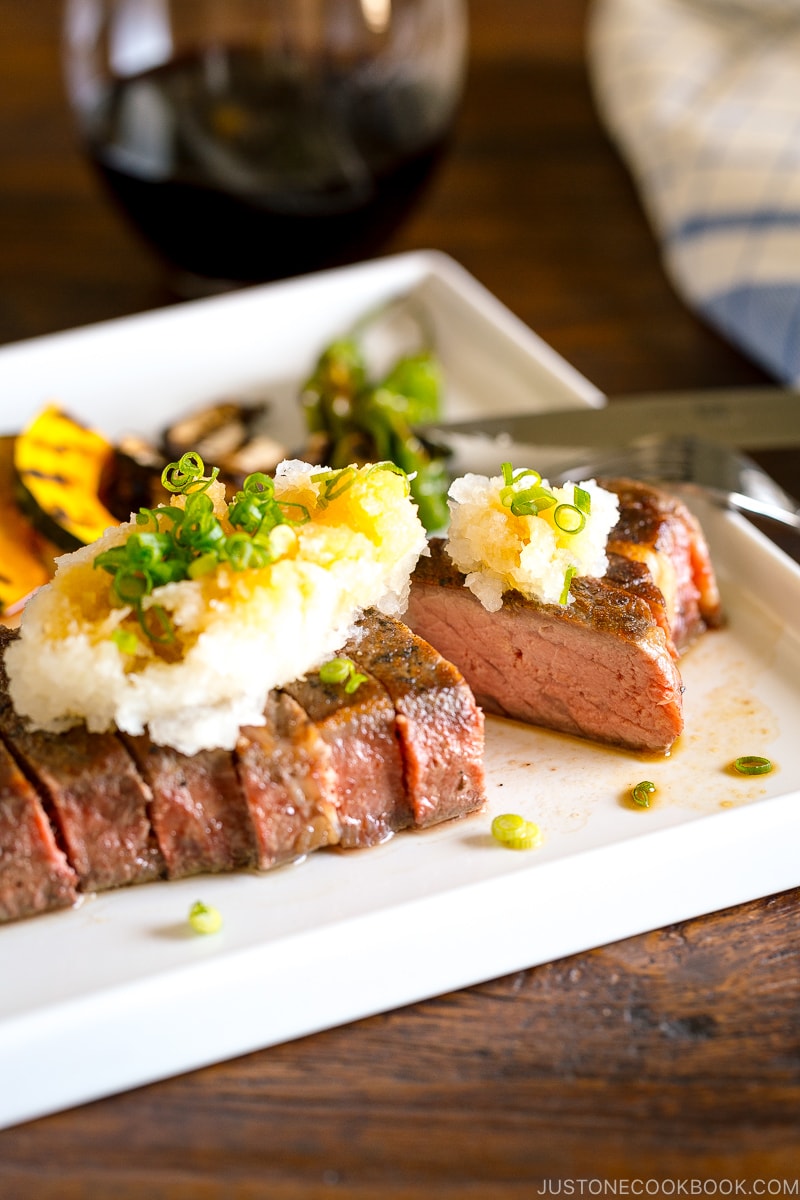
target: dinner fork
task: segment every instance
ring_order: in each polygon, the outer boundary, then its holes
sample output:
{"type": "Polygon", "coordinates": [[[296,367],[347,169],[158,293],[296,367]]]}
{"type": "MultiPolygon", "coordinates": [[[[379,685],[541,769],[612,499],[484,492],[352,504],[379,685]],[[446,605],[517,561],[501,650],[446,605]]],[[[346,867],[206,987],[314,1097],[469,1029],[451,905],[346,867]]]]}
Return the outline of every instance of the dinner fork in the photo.
{"type": "Polygon", "coordinates": [[[746,455],[719,444],[694,437],[671,437],[651,436],[577,464],[558,466],[549,472],[552,481],[587,479],[597,476],[629,477],[649,482],[678,483],[683,490],[697,493],[718,504],[749,515],[770,520],[800,532],[800,510],[795,499],[782,489],[761,467],[746,455]]]}

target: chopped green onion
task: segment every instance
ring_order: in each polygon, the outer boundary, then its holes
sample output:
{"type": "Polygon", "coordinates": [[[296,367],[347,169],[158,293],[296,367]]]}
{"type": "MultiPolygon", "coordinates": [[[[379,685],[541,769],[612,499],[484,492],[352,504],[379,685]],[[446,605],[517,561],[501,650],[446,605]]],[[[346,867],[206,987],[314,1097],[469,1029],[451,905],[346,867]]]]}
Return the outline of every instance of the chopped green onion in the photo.
{"type": "Polygon", "coordinates": [[[566,605],[568,601],[572,580],[577,572],[577,568],[573,566],[568,566],[565,571],[563,587],[558,603],[562,606],[566,605]]]}
{"type": "Polygon", "coordinates": [[[542,834],[538,825],[517,814],[502,814],[493,819],[491,827],[492,836],[508,848],[517,849],[529,849],[540,845],[542,841],[542,834]]]}
{"type": "Polygon", "coordinates": [[[302,525],[311,518],[308,509],[300,504],[276,499],[273,479],[260,472],[249,474],[228,508],[228,520],[233,532],[227,533],[205,489],[217,478],[217,467],[206,478],[202,457],[189,451],[165,469],[162,478],[166,490],[185,496],[185,504],[140,509],[135,521],[141,532],[131,533],[125,543],[97,554],[93,565],[112,574],[112,596],[117,604],[132,608],[144,633],[152,643],[169,643],[175,640],[174,630],[164,607],[153,605],[145,611],[143,602],[154,590],[171,582],[202,579],[224,562],[234,571],[263,568],[290,551],[297,541],[294,536],[271,537],[276,527],[302,525]]]}
{"type": "Polygon", "coordinates": [[[344,684],[344,689],[347,694],[353,694],[361,684],[366,681],[367,676],[358,672],[352,660],[346,657],[341,656],[333,659],[321,666],[319,670],[320,681],[326,684],[344,684]]]}
{"type": "Polygon", "coordinates": [[[386,460],[371,464],[367,471],[367,478],[374,472],[381,471],[386,471],[401,476],[405,482],[405,494],[407,497],[410,493],[410,483],[407,472],[403,468],[391,461],[386,460]]]}
{"type": "Polygon", "coordinates": [[[574,504],[562,503],[557,505],[553,514],[553,520],[558,529],[564,532],[572,534],[581,532],[586,527],[586,516],[574,504]]]}
{"type": "Polygon", "coordinates": [[[735,770],[741,774],[748,775],[758,775],[770,773],[773,768],[772,761],[765,757],[750,755],[738,757],[733,764],[735,770]]]}
{"type": "Polygon", "coordinates": [[[171,621],[165,609],[160,605],[154,605],[145,611],[141,606],[137,607],[136,612],[140,626],[150,641],[157,644],[167,645],[175,642],[175,632],[171,621]]]}
{"type": "MultiPolygon", "coordinates": [[[[517,492],[513,490],[507,504],[510,508],[513,515],[518,516],[535,516],[540,512],[557,504],[556,497],[544,487],[536,485],[517,492]]],[[[506,505],[506,501],[501,494],[501,501],[506,505]]]]}
{"type": "Polygon", "coordinates": [[[528,468],[522,468],[514,471],[511,462],[506,462],[501,465],[501,470],[505,486],[508,487],[513,484],[530,475],[534,477],[535,483],[530,486],[535,486],[541,483],[542,477],[538,471],[528,468]]]}
{"type": "Polygon", "coordinates": [[[162,485],[166,490],[176,494],[188,494],[190,490],[206,490],[219,474],[218,468],[214,468],[211,476],[207,478],[203,476],[204,466],[202,458],[195,451],[188,451],[182,455],[179,461],[168,464],[162,472],[161,481],[162,485]],[[198,489],[193,488],[195,484],[199,485],[198,489]]]}
{"type": "Polygon", "coordinates": [[[135,655],[141,648],[141,644],[139,640],[132,631],[121,628],[117,628],[111,635],[111,641],[114,642],[122,653],[130,655],[135,655]]]}
{"type": "Polygon", "coordinates": [[[221,914],[215,907],[207,905],[198,900],[191,906],[189,914],[189,923],[192,929],[197,933],[205,935],[216,933],[221,929],[223,923],[221,914]]]}
{"type": "Polygon", "coordinates": [[[641,781],[634,786],[631,793],[632,801],[639,807],[646,808],[650,808],[650,797],[656,790],[654,783],[650,781],[641,781]]]}
{"type": "Polygon", "coordinates": [[[190,563],[187,569],[187,576],[191,579],[198,579],[213,572],[219,564],[219,558],[212,552],[208,552],[201,555],[190,563]]]}
{"type": "Polygon", "coordinates": [[[300,525],[308,523],[311,519],[309,511],[305,506],[297,502],[285,501],[281,500],[276,502],[283,517],[284,522],[290,525],[300,525]],[[298,516],[294,517],[287,515],[288,510],[294,510],[298,510],[298,516]]]}
{"type": "Polygon", "coordinates": [[[311,476],[312,482],[324,481],[318,500],[319,505],[322,509],[331,501],[339,497],[353,485],[357,475],[357,468],[351,464],[338,470],[317,473],[311,476]]]}
{"type": "Polygon", "coordinates": [[[591,512],[591,496],[589,492],[575,484],[573,499],[574,504],[580,511],[588,516],[591,512]]]}
{"type": "Polygon", "coordinates": [[[504,462],[501,467],[504,485],[500,490],[500,501],[503,506],[509,508],[514,516],[532,516],[556,504],[556,498],[550,490],[541,486],[542,478],[541,474],[533,469],[524,468],[514,471],[511,462],[504,462]],[[528,476],[532,476],[535,481],[525,488],[519,488],[515,485],[528,476]]]}

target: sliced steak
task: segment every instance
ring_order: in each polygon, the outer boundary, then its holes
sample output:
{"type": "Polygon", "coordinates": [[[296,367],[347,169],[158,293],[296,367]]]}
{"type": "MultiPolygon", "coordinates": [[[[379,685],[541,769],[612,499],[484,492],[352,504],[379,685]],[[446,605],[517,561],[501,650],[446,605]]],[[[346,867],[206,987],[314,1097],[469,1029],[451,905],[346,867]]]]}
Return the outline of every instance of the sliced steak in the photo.
{"type": "Polygon", "coordinates": [[[489,613],[469,589],[447,555],[442,540],[433,539],[430,557],[421,558],[414,575],[406,621],[459,667],[481,706],[488,712],[607,743],[650,752],[667,750],[682,730],[681,680],[668,637],[655,619],[645,599],[604,579],[573,579],[573,603],[565,607],[528,600],[516,592],[507,592],[501,610],[489,613]]]}
{"type": "Polygon", "coordinates": [[[330,749],[330,764],[335,776],[335,801],[341,826],[341,847],[346,848],[367,847],[385,840],[394,833],[413,824],[414,818],[405,788],[402,756],[396,730],[395,706],[385,687],[369,675],[352,694],[347,694],[341,685],[323,684],[315,672],[283,689],[298,702],[330,749]]]}
{"type": "Polygon", "coordinates": [[[223,750],[208,750],[189,756],[151,742],[147,736],[134,737],[124,736],[123,740],[152,793],[149,815],[170,878],[178,878],[206,872],[214,873],[255,866],[258,860],[258,847],[251,813],[241,788],[231,753],[223,750]]]}
{"type": "Polygon", "coordinates": [[[57,844],[49,821],[39,798],[4,744],[0,741],[0,923],[70,906],[77,900],[77,878],[57,844]]]}
{"type": "Polygon", "coordinates": [[[643,562],[628,558],[611,551],[608,555],[608,568],[604,577],[606,582],[618,587],[641,599],[646,603],[657,626],[662,629],[670,652],[676,660],[679,656],[679,651],[673,640],[670,619],[663,593],[655,584],[649,567],[643,562]]]}
{"type": "Polygon", "coordinates": [[[416,827],[423,827],[474,811],[485,802],[485,777],[482,759],[484,743],[483,717],[461,673],[434,648],[399,621],[372,611],[364,616],[353,638],[342,651],[385,686],[393,702],[404,767],[405,786],[416,827]]]}
{"type": "Polygon", "coordinates": [[[721,622],[721,603],[707,543],[697,520],[681,500],[660,489],[636,480],[600,480],[602,486],[618,495],[620,503],[619,521],[609,536],[608,551],[624,559],[645,564],[663,597],[667,622],[675,645],[680,652],[709,627],[717,627],[721,622]]]}
{"type": "Polygon", "coordinates": [[[257,866],[264,869],[297,859],[320,847],[338,843],[342,834],[336,806],[335,776],[331,763],[331,749],[297,702],[285,692],[272,692],[268,698],[264,726],[249,726],[242,729],[235,753],[238,775],[254,825],[258,849],[257,866]]]}
{"type": "MultiPolygon", "coordinates": [[[[16,714],[8,696],[6,676],[0,660],[0,734],[44,798],[57,828],[57,835],[78,878],[81,891],[96,891],[156,879],[164,876],[164,862],[152,832],[148,816],[149,790],[138,774],[128,753],[113,734],[90,734],[81,725],[59,735],[30,730],[16,714]]],[[[0,651],[4,651],[13,632],[5,630],[0,637],[0,651]]]]}

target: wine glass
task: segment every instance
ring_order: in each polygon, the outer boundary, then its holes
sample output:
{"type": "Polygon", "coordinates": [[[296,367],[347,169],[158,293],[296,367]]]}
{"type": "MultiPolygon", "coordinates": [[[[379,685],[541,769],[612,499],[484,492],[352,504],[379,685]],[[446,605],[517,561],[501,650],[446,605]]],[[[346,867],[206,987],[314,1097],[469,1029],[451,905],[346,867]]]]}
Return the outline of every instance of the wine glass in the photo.
{"type": "Polygon", "coordinates": [[[362,258],[379,251],[413,206],[443,153],[461,93],[467,49],[465,0],[65,0],[63,45],[67,91],[87,153],[118,204],[155,250],[179,271],[220,283],[275,279],[362,258]]]}

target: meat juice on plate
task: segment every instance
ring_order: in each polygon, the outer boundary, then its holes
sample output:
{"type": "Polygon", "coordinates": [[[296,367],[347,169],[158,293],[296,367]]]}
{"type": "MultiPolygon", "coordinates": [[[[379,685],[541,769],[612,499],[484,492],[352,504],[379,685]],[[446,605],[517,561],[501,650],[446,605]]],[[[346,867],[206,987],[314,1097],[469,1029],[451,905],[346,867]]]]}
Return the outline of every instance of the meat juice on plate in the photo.
{"type": "Polygon", "coordinates": [[[215,47],[111,83],[84,125],[89,153],[116,199],[155,248],[178,267],[197,274],[238,281],[277,278],[369,255],[386,240],[411,208],[441,155],[451,115],[451,103],[432,86],[398,72],[388,78],[376,78],[367,70],[320,65],[312,69],[293,66],[291,60],[250,49],[215,47]]]}

